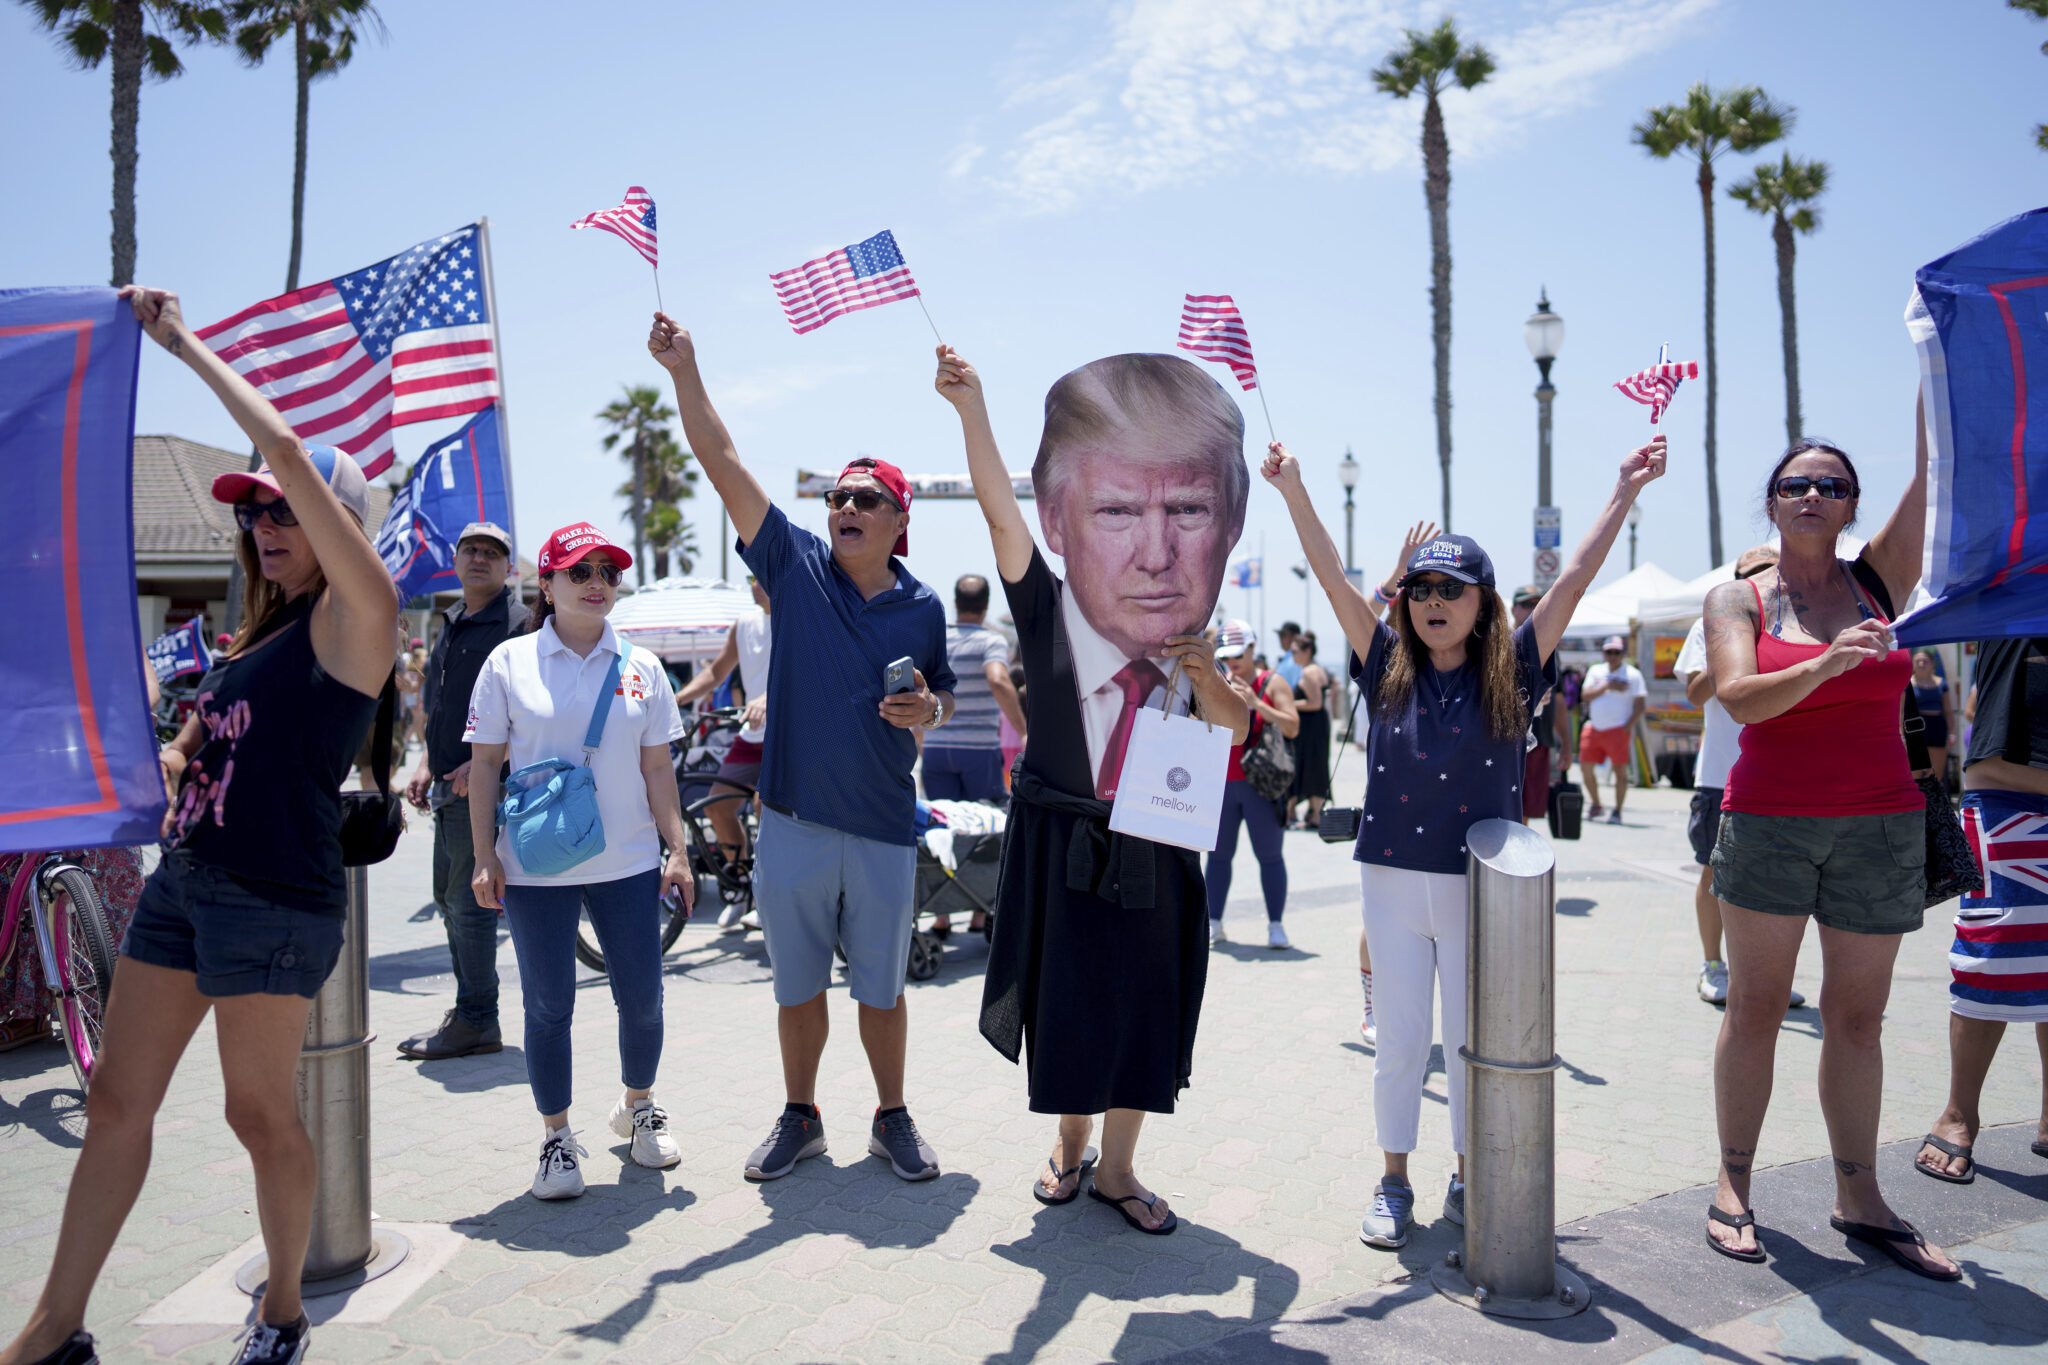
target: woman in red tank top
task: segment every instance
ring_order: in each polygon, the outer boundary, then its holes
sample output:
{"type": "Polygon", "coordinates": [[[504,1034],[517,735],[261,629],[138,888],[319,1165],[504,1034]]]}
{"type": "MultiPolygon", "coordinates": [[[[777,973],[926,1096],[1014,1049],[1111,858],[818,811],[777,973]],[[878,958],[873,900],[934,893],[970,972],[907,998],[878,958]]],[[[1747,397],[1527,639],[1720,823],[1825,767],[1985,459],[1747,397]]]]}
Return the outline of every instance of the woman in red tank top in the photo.
{"type": "Polygon", "coordinates": [[[1890,519],[1853,564],[1838,557],[1838,537],[1855,519],[1860,486],[1849,456],[1822,440],[1801,439],[1778,461],[1764,490],[1765,512],[1782,537],[1780,563],[1746,581],[1721,584],[1706,598],[1706,639],[1718,697],[1743,730],[1712,858],[1714,895],[1722,902],[1730,973],[1727,1009],[1716,1050],[1715,1081],[1721,1165],[1707,1230],[1711,1246],[1736,1260],[1765,1260],[1749,1207],[1750,1176],[1772,1085],[1775,1048],[1808,918],[1817,921],[1822,960],[1821,1102],[1838,1175],[1833,1228],[1879,1249],[1913,1273],[1945,1281],[1961,1278],[1953,1262],[1889,1209],[1874,1174],[1882,1082],[1881,1024],[1902,933],[1921,927],[1925,881],[1924,803],[1909,767],[1900,730],[1901,698],[1912,671],[1908,654],[1894,646],[1888,619],[1917,585],[1925,516],[1927,452],[1924,435],[1917,442],[1915,474],[1890,519]]]}

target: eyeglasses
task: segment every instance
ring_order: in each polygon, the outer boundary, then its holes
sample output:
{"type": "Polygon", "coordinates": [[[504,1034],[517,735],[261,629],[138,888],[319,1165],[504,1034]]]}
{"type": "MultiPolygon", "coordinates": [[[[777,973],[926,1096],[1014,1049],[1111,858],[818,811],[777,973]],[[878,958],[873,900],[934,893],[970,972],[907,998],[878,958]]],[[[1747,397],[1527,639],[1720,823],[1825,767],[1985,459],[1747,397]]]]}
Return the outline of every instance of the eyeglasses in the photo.
{"type": "Polygon", "coordinates": [[[1816,491],[1826,500],[1843,500],[1855,494],[1855,487],[1849,479],[1837,476],[1829,476],[1816,479],[1800,476],[1789,476],[1778,479],[1774,491],[1780,500],[1802,500],[1810,491],[1816,491]]]}
{"type": "Polygon", "coordinates": [[[900,510],[900,506],[892,499],[870,489],[851,490],[845,489],[834,489],[824,494],[824,501],[832,511],[843,511],[849,503],[860,513],[871,513],[884,504],[900,510]]]}
{"type": "Polygon", "coordinates": [[[1468,585],[1460,581],[1452,580],[1436,583],[1416,581],[1404,585],[1403,592],[1414,602],[1427,602],[1433,595],[1447,603],[1458,600],[1464,593],[1468,585]]]}
{"type": "Polygon", "coordinates": [[[244,531],[252,531],[260,520],[267,515],[276,527],[289,527],[298,525],[298,520],[285,499],[280,498],[267,503],[259,503],[254,501],[238,502],[233,505],[233,513],[238,526],[244,531]]]}
{"type": "Polygon", "coordinates": [[[594,574],[600,577],[608,587],[617,587],[621,581],[622,575],[621,570],[616,566],[608,563],[595,565],[588,563],[579,563],[560,571],[573,584],[580,586],[588,584],[594,574]]]}

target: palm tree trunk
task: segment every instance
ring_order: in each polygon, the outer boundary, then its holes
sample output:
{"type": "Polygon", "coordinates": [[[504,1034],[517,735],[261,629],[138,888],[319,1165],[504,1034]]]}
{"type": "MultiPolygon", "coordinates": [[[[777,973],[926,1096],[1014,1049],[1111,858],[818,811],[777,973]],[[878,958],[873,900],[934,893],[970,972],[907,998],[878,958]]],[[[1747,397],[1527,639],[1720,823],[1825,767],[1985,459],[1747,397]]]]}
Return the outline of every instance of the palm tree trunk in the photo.
{"type": "Polygon", "coordinates": [[[296,107],[295,162],[292,201],[291,240],[285,293],[297,290],[301,267],[308,136],[310,78],[306,17],[302,7],[295,24],[296,60],[296,107]]]}
{"type": "Polygon", "coordinates": [[[1713,189],[1715,182],[1710,158],[1701,154],[1698,181],[1703,211],[1705,267],[1704,276],[1704,313],[1706,406],[1704,454],[1711,567],[1724,563],[1717,473],[1717,414],[1718,374],[1716,358],[1716,275],[1713,189]]]}
{"type": "Polygon", "coordinates": [[[1428,96],[1424,111],[1422,145],[1425,168],[1425,193],[1430,217],[1431,239],[1431,297],[1435,380],[1435,417],[1442,492],[1442,526],[1447,533],[1451,530],[1451,462],[1452,454],[1450,366],[1451,320],[1451,261],[1448,228],[1448,193],[1450,181],[1448,144],[1438,100],[1433,92],[1428,96]]]}
{"type": "Polygon", "coordinates": [[[145,49],[144,15],[139,0],[118,0],[110,9],[110,52],[112,77],[111,152],[113,176],[111,251],[111,284],[117,288],[133,282],[136,262],[136,185],[138,154],[139,97],[145,49]]]}
{"type": "Polygon", "coordinates": [[[1774,218],[1773,231],[1776,250],[1786,393],[1786,426],[1788,446],[1800,439],[1803,429],[1798,361],[1796,309],[1794,281],[1795,249],[1794,231],[1781,212],[1774,218]]]}
{"type": "Polygon", "coordinates": [[[644,433],[636,438],[633,447],[633,484],[632,515],[634,527],[634,545],[636,586],[644,586],[646,580],[645,535],[646,504],[645,483],[645,449],[647,442],[644,433]]]}

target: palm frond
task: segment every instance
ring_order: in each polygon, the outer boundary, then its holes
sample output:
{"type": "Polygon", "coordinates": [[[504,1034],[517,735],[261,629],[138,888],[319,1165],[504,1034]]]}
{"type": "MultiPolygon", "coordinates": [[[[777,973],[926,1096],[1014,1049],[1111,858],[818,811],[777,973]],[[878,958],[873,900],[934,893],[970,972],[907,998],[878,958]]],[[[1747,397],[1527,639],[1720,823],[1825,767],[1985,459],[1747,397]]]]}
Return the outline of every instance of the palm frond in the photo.
{"type": "Polygon", "coordinates": [[[169,80],[183,73],[183,66],[171,41],[160,34],[152,33],[144,36],[144,69],[148,76],[158,80],[169,80]]]}

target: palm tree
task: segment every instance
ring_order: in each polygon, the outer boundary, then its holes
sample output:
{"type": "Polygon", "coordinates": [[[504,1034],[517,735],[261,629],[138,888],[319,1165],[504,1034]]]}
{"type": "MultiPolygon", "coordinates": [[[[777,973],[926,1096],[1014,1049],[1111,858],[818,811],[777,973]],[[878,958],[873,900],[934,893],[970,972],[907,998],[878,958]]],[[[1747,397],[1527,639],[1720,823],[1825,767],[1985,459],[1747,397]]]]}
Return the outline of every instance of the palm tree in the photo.
{"type": "Polygon", "coordinates": [[[385,28],[371,0],[230,0],[229,12],[234,29],[233,41],[244,64],[260,67],[273,43],[289,35],[294,39],[296,82],[296,126],[290,250],[285,293],[297,289],[301,265],[311,82],[337,74],[351,59],[357,38],[368,32],[382,38],[385,28]]]}
{"type": "Polygon", "coordinates": [[[1435,364],[1435,416],[1442,489],[1442,524],[1447,532],[1451,525],[1451,428],[1450,423],[1451,261],[1448,226],[1449,154],[1439,97],[1452,86],[1470,91],[1488,79],[1495,70],[1495,59],[1482,46],[1462,44],[1452,19],[1446,16],[1433,31],[1404,30],[1405,45],[1391,53],[1371,74],[1379,90],[1404,100],[1420,89],[1425,98],[1421,142],[1425,170],[1424,187],[1430,218],[1432,254],[1431,297],[1435,364]]]}
{"type": "MultiPolygon", "coordinates": [[[[653,510],[694,496],[697,471],[688,467],[692,455],[680,446],[669,424],[677,418],[676,410],[662,402],[660,391],[653,385],[626,385],[623,399],[613,401],[597,415],[599,420],[612,429],[601,441],[605,451],[618,451],[631,467],[630,479],[617,491],[628,500],[629,516],[633,524],[636,584],[645,585],[647,543],[655,533],[651,523],[653,510]]],[[[658,547],[664,573],[673,532],[658,547]]]]}
{"type": "Polygon", "coordinates": [[[668,577],[671,572],[671,554],[675,556],[674,573],[687,576],[693,569],[700,552],[694,525],[683,518],[680,508],[673,503],[656,504],[650,511],[647,526],[647,540],[655,561],[656,579],[668,577]]]}
{"type": "Polygon", "coordinates": [[[1786,387],[1786,425],[1788,446],[1803,435],[1798,367],[1796,308],[1794,285],[1795,234],[1812,234],[1820,224],[1819,210],[1811,205],[1826,189],[1830,171],[1826,162],[1797,160],[1787,152],[1778,165],[1760,164],[1748,179],[1731,187],[1728,194],[1756,213],[1770,216],[1776,252],[1786,387]]]}
{"type": "MultiPolygon", "coordinates": [[[[2009,8],[2022,11],[2038,19],[2048,19],[2048,0],[2007,0],[2009,8]]],[[[2048,152],[2048,124],[2038,124],[2035,130],[2037,148],[2048,152]]],[[[2043,55],[2048,55],[2048,42],[2043,42],[2041,49],[2043,55]]]]}
{"type": "Polygon", "coordinates": [[[1715,320],[1714,160],[1726,151],[1749,152],[1785,137],[1795,120],[1794,108],[1774,102],[1757,86],[1736,86],[1716,91],[1696,82],[1683,102],[1651,109],[1632,129],[1632,140],[1660,160],[1682,154],[1698,163],[1697,179],[1704,223],[1704,301],[1706,405],[1704,460],[1706,473],[1710,555],[1715,566],[1723,562],[1717,471],[1717,379],[1715,320]]]}
{"type": "Polygon", "coordinates": [[[42,27],[57,34],[59,46],[78,69],[94,69],[110,58],[112,79],[111,146],[113,185],[110,283],[117,287],[133,282],[137,249],[135,188],[138,157],[139,94],[145,76],[166,81],[184,71],[175,44],[224,39],[227,22],[218,4],[176,0],[24,0],[42,27]]]}

